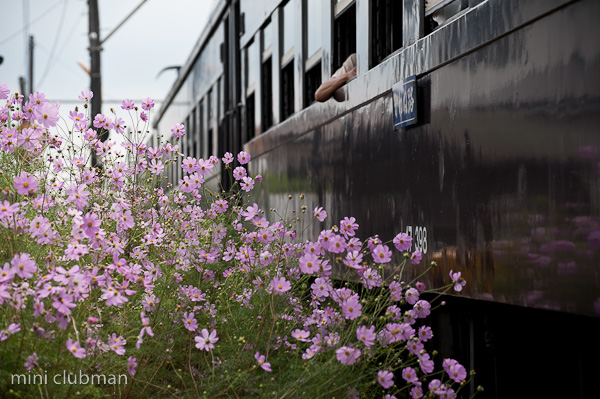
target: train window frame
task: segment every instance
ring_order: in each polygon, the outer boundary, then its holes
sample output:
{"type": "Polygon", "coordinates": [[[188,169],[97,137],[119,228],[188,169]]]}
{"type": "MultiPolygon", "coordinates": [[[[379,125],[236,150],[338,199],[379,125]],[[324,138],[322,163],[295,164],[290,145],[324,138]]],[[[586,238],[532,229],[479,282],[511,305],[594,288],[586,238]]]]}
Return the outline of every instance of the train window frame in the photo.
{"type": "Polygon", "coordinates": [[[281,121],[285,120],[295,113],[295,89],[294,66],[293,58],[281,67],[280,92],[280,110],[281,121]]]}
{"type": "Polygon", "coordinates": [[[254,93],[260,80],[260,53],[259,42],[254,36],[248,43],[244,49],[245,77],[245,81],[246,97],[254,93]]]}
{"type": "Polygon", "coordinates": [[[404,15],[403,4],[394,0],[370,0],[369,5],[369,68],[375,67],[403,48],[403,13],[404,15]],[[381,24],[381,19],[385,20],[381,24]]]}
{"type": "Polygon", "coordinates": [[[332,38],[333,47],[331,52],[332,58],[330,63],[332,67],[331,74],[341,67],[346,59],[353,53],[357,53],[357,40],[356,36],[357,28],[357,6],[355,0],[348,1],[343,0],[335,5],[335,9],[332,30],[333,33],[332,38]]]}
{"type": "Polygon", "coordinates": [[[198,109],[197,121],[198,125],[198,142],[196,148],[197,154],[197,158],[203,158],[203,151],[205,147],[203,142],[205,129],[204,120],[205,111],[204,108],[205,104],[204,98],[199,101],[197,109],[198,109]]]}
{"type": "Polygon", "coordinates": [[[273,107],[273,65],[273,58],[270,53],[268,57],[261,62],[261,128],[262,132],[267,131],[274,124],[273,107]]]}
{"type": "Polygon", "coordinates": [[[306,107],[311,105],[316,102],[315,97],[315,93],[318,88],[322,82],[322,60],[319,56],[310,66],[305,69],[304,90],[304,103],[306,107]]]}
{"type": "Polygon", "coordinates": [[[425,36],[431,33],[454,20],[464,13],[469,7],[469,0],[428,0],[436,3],[428,7],[427,0],[424,4],[425,10],[424,17],[425,15],[425,36]]]}
{"type": "Polygon", "coordinates": [[[270,16],[265,22],[261,30],[262,33],[260,37],[261,47],[260,45],[261,57],[261,64],[265,62],[268,58],[272,56],[275,40],[274,35],[275,37],[275,27],[270,16]]]}
{"type": "Polygon", "coordinates": [[[335,3],[334,8],[334,18],[336,18],[344,12],[349,7],[354,3],[355,5],[355,0],[339,0],[335,3]]]}

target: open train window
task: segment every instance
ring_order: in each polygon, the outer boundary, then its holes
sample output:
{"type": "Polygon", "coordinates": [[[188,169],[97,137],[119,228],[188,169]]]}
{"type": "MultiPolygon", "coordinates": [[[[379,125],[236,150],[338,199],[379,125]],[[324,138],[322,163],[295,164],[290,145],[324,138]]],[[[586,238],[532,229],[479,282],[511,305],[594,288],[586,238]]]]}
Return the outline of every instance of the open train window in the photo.
{"type": "Polygon", "coordinates": [[[293,114],[294,110],[294,64],[293,58],[283,67],[281,77],[281,112],[282,120],[286,119],[293,114]]]}
{"type": "Polygon", "coordinates": [[[304,104],[307,106],[315,102],[315,93],[322,81],[321,76],[321,62],[319,57],[318,62],[314,63],[310,69],[305,73],[305,81],[304,104]]]}
{"type": "Polygon", "coordinates": [[[316,90],[320,85],[322,81],[321,65],[323,41],[323,29],[322,12],[323,4],[321,0],[307,0],[306,4],[305,23],[305,35],[306,39],[305,43],[306,57],[305,65],[304,92],[304,105],[307,106],[315,102],[314,94],[316,90]]]}
{"type": "Polygon", "coordinates": [[[262,102],[261,106],[262,118],[261,123],[263,132],[269,129],[273,123],[273,109],[272,71],[272,57],[268,57],[262,64],[261,73],[262,77],[261,82],[262,102]]]}
{"type": "Polygon", "coordinates": [[[204,121],[204,101],[200,101],[198,108],[198,129],[197,136],[198,140],[196,144],[196,158],[203,158],[203,148],[204,150],[203,141],[205,128],[204,121]]]}
{"type": "Polygon", "coordinates": [[[213,120],[214,114],[213,105],[213,101],[212,88],[207,95],[207,154],[206,156],[207,158],[213,155],[213,135],[214,137],[213,130],[214,132],[213,125],[213,120]]]}
{"type": "Polygon", "coordinates": [[[267,131],[273,124],[273,63],[272,59],[273,51],[273,25],[269,18],[262,31],[262,39],[261,72],[261,124],[263,132],[267,131]]]}
{"type": "Polygon", "coordinates": [[[402,2],[395,0],[371,0],[371,21],[370,21],[371,35],[370,41],[371,45],[371,53],[370,66],[372,67],[378,64],[395,51],[402,47],[402,2]]]}
{"type": "Polygon", "coordinates": [[[194,157],[198,157],[196,150],[199,137],[197,129],[197,115],[196,117],[197,112],[197,108],[194,108],[190,115],[188,120],[190,124],[185,128],[188,129],[188,152],[189,156],[194,157]]]}
{"type": "Polygon", "coordinates": [[[281,117],[283,121],[295,112],[294,98],[295,94],[294,87],[294,76],[295,28],[299,17],[294,12],[294,2],[288,1],[283,7],[283,22],[282,31],[283,37],[282,41],[281,74],[280,90],[281,92],[281,117]]]}
{"type": "Polygon", "coordinates": [[[335,8],[333,51],[333,66],[332,73],[336,71],[352,53],[356,53],[356,3],[345,0],[341,0],[336,3],[335,8]]]}
{"type": "Polygon", "coordinates": [[[246,98],[246,124],[247,140],[251,140],[254,136],[255,124],[255,94],[254,92],[246,98]]]}
{"type": "Polygon", "coordinates": [[[462,11],[468,8],[469,0],[426,0],[425,5],[425,35],[431,33],[438,28],[456,17],[462,11]]]}

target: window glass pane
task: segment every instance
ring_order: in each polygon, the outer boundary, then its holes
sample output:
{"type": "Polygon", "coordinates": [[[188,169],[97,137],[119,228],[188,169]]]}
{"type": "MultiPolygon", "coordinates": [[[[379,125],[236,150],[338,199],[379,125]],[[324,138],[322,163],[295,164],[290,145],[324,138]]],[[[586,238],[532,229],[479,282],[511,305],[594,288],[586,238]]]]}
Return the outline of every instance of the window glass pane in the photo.
{"type": "Polygon", "coordinates": [[[291,1],[284,6],[283,13],[284,14],[283,21],[283,45],[282,54],[286,54],[294,45],[294,31],[296,22],[299,16],[293,14],[293,2],[291,1]]]}
{"type": "Polygon", "coordinates": [[[265,51],[269,49],[269,47],[271,47],[273,43],[273,24],[269,21],[265,26],[263,29],[263,50],[265,51]]]}
{"type": "Polygon", "coordinates": [[[258,46],[257,41],[253,40],[246,48],[246,72],[247,70],[246,79],[246,87],[249,88],[258,81],[259,57],[258,46]]]}
{"type": "Polygon", "coordinates": [[[322,47],[322,14],[321,12],[322,4],[321,0],[308,0],[307,5],[307,58],[313,55],[318,49],[322,47]]]}

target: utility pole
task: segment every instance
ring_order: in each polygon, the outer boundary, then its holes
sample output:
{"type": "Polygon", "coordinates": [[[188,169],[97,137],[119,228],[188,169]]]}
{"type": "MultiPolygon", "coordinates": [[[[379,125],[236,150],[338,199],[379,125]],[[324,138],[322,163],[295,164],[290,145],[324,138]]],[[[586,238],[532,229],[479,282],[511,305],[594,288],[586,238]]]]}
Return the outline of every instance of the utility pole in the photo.
{"type": "MultiPolygon", "coordinates": [[[[92,121],[97,114],[101,113],[102,103],[101,74],[101,48],[99,32],[99,19],[98,0],[88,0],[89,12],[89,31],[91,66],[90,70],[91,82],[90,88],[93,93],[93,97],[91,101],[91,117],[92,121]]],[[[102,134],[99,138],[103,142],[108,138],[106,134],[102,134]]]]}
{"type": "Polygon", "coordinates": [[[25,91],[26,93],[26,82],[25,77],[21,76],[19,76],[19,82],[20,92],[18,92],[24,96],[26,96],[25,91]]]}
{"type": "Polygon", "coordinates": [[[33,83],[34,61],[34,39],[32,35],[30,35],[29,38],[29,93],[33,95],[34,89],[33,83]]]}

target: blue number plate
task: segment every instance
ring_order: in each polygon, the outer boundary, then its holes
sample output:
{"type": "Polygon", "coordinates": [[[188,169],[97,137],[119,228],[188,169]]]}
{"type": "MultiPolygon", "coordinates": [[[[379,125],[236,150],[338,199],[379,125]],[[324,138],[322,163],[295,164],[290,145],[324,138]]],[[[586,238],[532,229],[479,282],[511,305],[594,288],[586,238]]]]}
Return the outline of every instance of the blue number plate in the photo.
{"type": "Polygon", "coordinates": [[[395,130],[417,123],[417,107],[416,84],[416,77],[414,75],[396,84],[392,87],[393,99],[393,105],[394,127],[395,130]]]}

